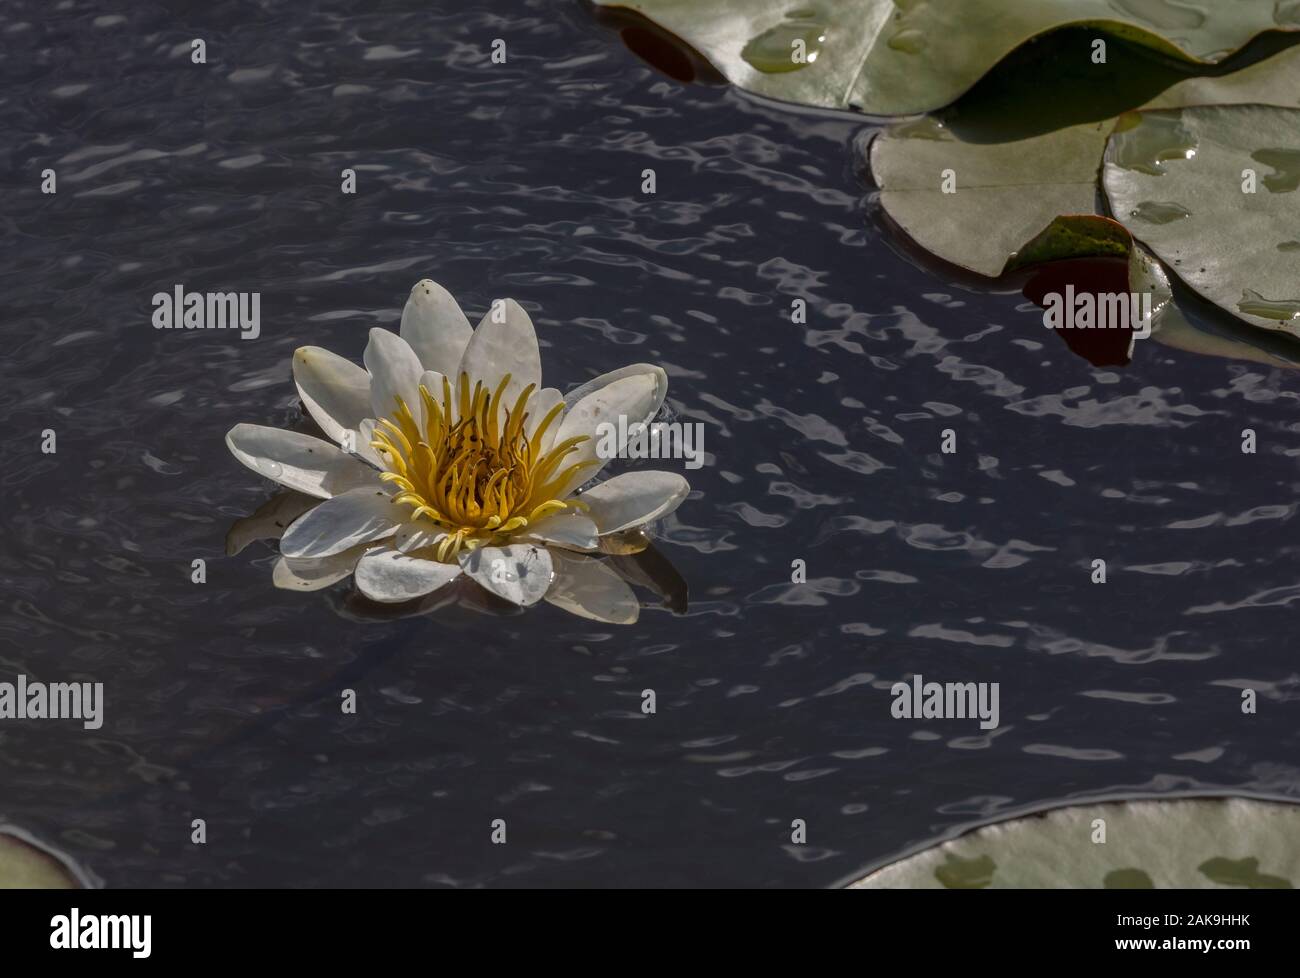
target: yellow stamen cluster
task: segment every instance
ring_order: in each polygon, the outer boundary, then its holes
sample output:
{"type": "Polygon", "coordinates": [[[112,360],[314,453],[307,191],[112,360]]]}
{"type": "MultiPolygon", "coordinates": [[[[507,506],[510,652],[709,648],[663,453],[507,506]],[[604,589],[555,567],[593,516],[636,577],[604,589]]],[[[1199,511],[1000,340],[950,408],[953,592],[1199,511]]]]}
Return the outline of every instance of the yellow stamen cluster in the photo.
{"type": "Polygon", "coordinates": [[[502,419],[500,407],[511,376],[507,374],[493,392],[461,373],[456,388],[444,377],[440,400],[421,383],[419,389],[424,427],[399,396],[393,417],[378,420],[371,443],[389,469],[380,476],[398,487],[394,502],[411,506],[413,519],[428,518],[446,533],[434,550],[437,561],[452,561],[462,548],[473,549],[497,536],[516,532],[553,513],[581,506],[575,501],[556,498],[580,470],[594,464],[591,460],[564,466],[564,459],[589,436],[571,437],[543,452],[544,437],[564,409],[563,401],[552,407],[529,436],[526,432],[527,405],[535,384],[524,389],[502,419]]]}

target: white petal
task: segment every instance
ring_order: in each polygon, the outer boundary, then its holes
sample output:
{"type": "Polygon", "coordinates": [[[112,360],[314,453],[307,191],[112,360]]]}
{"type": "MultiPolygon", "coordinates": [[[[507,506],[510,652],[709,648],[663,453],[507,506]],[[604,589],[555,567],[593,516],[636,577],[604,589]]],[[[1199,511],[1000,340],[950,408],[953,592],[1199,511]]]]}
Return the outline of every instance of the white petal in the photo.
{"type": "Polygon", "coordinates": [[[579,513],[561,512],[544,518],[536,523],[530,524],[521,539],[553,544],[569,549],[583,551],[595,551],[598,546],[598,534],[596,524],[588,517],[579,513]]]}
{"type": "Polygon", "coordinates": [[[557,495],[562,498],[599,473],[610,459],[617,457],[626,445],[618,438],[618,433],[654,414],[660,405],[655,375],[643,372],[622,378],[587,395],[566,414],[556,437],[557,445],[575,436],[588,437],[564,458],[563,467],[582,462],[595,462],[576,473],[557,495]],[[626,417],[626,423],[620,426],[619,417],[626,417]],[[609,435],[603,428],[611,425],[609,435]]]}
{"type": "Polygon", "coordinates": [[[656,365],[645,363],[640,363],[623,367],[592,379],[571,390],[563,397],[569,410],[573,409],[582,398],[619,380],[643,374],[651,376],[655,383],[655,394],[650,404],[654,407],[642,418],[629,418],[629,425],[636,423],[648,423],[657,413],[666,397],[668,381],[665,371],[656,365]]]}
{"type": "Polygon", "coordinates": [[[519,605],[530,606],[536,603],[546,594],[553,578],[553,561],[547,550],[539,546],[523,544],[513,544],[505,547],[481,547],[460,556],[460,564],[469,576],[488,591],[519,605]]]}
{"type": "Polygon", "coordinates": [[[569,557],[558,553],[554,555],[556,570],[556,581],[546,596],[546,601],[571,613],[593,620],[614,624],[632,624],[639,616],[640,604],[631,588],[600,559],[569,557]]]}
{"type": "Polygon", "coordinates": [[[400,335],[410,346],[425,369],[435,371],[448,376],[454,376],[473,332],[470,323],[450,293],[432,280],[423,279],[413,287],[401,316],[400,335]]]}
{"type": "MultiPolygon", "coordinates": [[[[438,371],[425,370],[419,379],[419,385],[425,387],[441,409],[444,405],[443,391],[444,383],[444,375],[438,371]]],[[[456,413],[455,395],[453,391],[452,405],[453,411],[453,421],[456,413]]]]}
{"type": "Polygon", "coordinates": [[[589,507],[588,514],[595,523],[601,535],[613,533],[632,528],[662,517],[674,511],[690,491],[689,482],[679,474],[661,471],[636,471],[621,474],[587,490],[578,498],[589,507]]]}
{"type": "Polygon", "coordinates": [[[374,439],[374,431],[376,423],[373,418],[365,418],[359,424],[353,444],[356,450],[355,454],[368,463],[382,471],[386,469],[383,459],[371,444],[374,439]]]}
{"type": "Polygon", "coordinates": [[[393,418],[397,408],[397,397],[401,398],[419,423],[422,417],[422,407],[418,392],[419,379],[425,370],[411,347],[398,335],[380,328],[373,328],[364,355],[365,364],[371,378],[370,397],[371,408],[376,418],[393,418]]]}
{"type": "Polygon", "coordinates": [[[392,535],[398,525],[406,521],[407,509],[393,504],[388,494],[382,489],[358,489],[328,499],[293,523],[281,539],[281,554],[294,558],[330,556],[357,545],[392,535]]]}
{"type": "MultiPolygon", "coordinates": [[[[556,388],[543,388],[534,392],[526,406],[526,419],[524,423],[524,433],[530,440],[540,424],[557,403],[561,403],[562,397],[556,388]]],[[[549,449],[561,424],[563,412],[552,420],[539,446],[542,453],[549,449]]]]}
{"type": "Polygon", "coordinates": [[[309,413],[328,437],[336,442],[342,442],[346,431],[355,428],[370,412],[370,377],[361,366],[320,347],[304,346],[296,350],[292,359],[292,371],[299,394],[309,413]]]}
{"type": "Polygon", "coordinates": [[[468,344],[453,383],[458,382],[459,373],[468,374],[471,382],[480,381],[492,392],[503,377],[510,373],[511,379],[505,389],[502,401],[503,408],[512,407],[520,392],[530,384],[540,387],[541,375],[540,351],[534,328],[526,312],[512,299],[503,300],[504,320],[494,323],[492,308],[481,320],[468,344]]]}
{"type": "Polygon", "coordinates": [[[351,574],[362,554],[364,547],[354,547],[340,553],[325,557],[303,559],[280,557],[273,569],[272,581],[277,588],[299,591],[315,591],[327,587],[351,574]]]}
{"type": "Polygon", "coordinates": [[[449,534],[431,522],[423,521],[409,522],[399,526],[395,534],[394,544],[397,550],[403,553],[407,553],[435,545],[449,534]]]}
{"type": "Polygon", "coordinates": [[[457,565],[407,556],[388,547],[377,547],[367,550],[355,567],[355,583],[361,593],[372,600],[388,603],[398,603],[421,597],[451,582],[461,574],[461,568],[457,565]]]}
{"type": "Polygon", "coordinates": [[[373,469],[327,442],[306,434],[252,424],[238,424],[227,433],[226,442],[233,455],[247,467],[287,487],[324,499],[364,486],[378,486],[377,476],[373,469]]]}

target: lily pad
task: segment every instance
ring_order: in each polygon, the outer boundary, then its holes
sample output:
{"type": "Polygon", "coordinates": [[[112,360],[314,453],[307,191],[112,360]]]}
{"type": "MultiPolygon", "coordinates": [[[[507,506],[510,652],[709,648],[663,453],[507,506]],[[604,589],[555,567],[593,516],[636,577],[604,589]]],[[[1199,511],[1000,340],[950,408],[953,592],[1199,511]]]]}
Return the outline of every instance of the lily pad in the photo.
{"type": "Polygon", "coordinates": [[[0,889],[77,889],[89,886],[88,877],[64,856],[39,843],[33,836],[14,826],[0,825],[0,889]]]}
{"type": "Polygon", "coordinates": [[[871,169],[880,191],[880,202],[891,219],[918,244],[941,259],[989,277],[999,276],[1013,263],[1022,246],[1045,231],[1058,216],[1095,211],[1098,170],[1110,125],[1109,121],[1077,126],[1046,135],[1005,144],[976,144],[961,141],[937,119],[927,117],[882,133],[871,145],[871,169]]]}
{"type": "Polygon", "coordinates": [[[1103,180],[1112,211],[1121,222],[1193,289],[1223,309],[1255,326],[1300,334],[1300,111],[1263,105],[1228,105],[1139,112],[1122,118],[1107,146],[1103,180]]]}
{"type": "Polygon", "coordinates": [[[1300,8],[1273,0],[1238,0],[1230,4],[1214,0],[595,0],[599,5],[633,10],[692,46],[737,86],[764,96],[812,106],[859,109],[876,115],[901,115],[931,111],[953,102],[1013,50],[1040,35],[1070,25],[1089,26],[1195,63],[1217,63],[1264,31],[1300,29],[1300,8]]]}
{"type": "Polygon", "coordinates": [[[877,870],[849,886],[868,889],[927,888],[971,889],[976,888],[1293,888],[1300,879],[1300,849],[1293,844],[1300,833],[1300,805],[1237,799],[1141,800],[1066,807],[990,825],[926,849],[877,870]]]}
{"type": "MultiPolygon", "coordinates": [[[[870,162],[885,213],[913,240],[940,259],[991,278],[1024,263],[1017,254],[1059,216],[1095,211],[1100,166],[1115,119],[1086,123],[1023,140],[991,144],[963,140],[939,120],[929,116],[885,130],[871,143],[870,162]]],[[[1147,104],[1148,108],[1177,108],[1195,103],[1224,104],[1246,101],[1300,107],[1300,48],[1292,48],[1234,74],[1215,78],[1191,78],[1171,87],[1147,104]]],[[[1240,189],[1237,183],[1220,187],[1216,196],[1231,205],[1240,189]]],[[[1184,228],[1172,226],[1169,232],[1182,235],[1184,228]]]]}

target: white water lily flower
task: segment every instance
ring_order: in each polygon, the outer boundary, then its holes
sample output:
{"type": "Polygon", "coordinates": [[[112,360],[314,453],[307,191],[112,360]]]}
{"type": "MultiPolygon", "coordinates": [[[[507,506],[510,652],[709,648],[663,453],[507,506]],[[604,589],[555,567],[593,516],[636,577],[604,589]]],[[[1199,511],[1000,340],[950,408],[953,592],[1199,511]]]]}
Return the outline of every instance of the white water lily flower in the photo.
{"type": "Polygon", "coordinates": [[[359,592],[376,601],[395,603],[418,599],[465,575],[500,597],[525,607],[545,598],[560,607],[597,620],[624,623],[636,619],[637,601],[621,578],[576,555],[600,551],[600,537],[632,529],[673,512],[690,490],[682,475],[662,471],[622,473],[578,495],[577,489],[600,472],[608,460],[597,453],[598,433],[607,422],[617,432],[651,421],[664,402],[668,379],[661,367],[639,363],[592,379],[563,398],[557,389],[541,387],[540,351],[532,322],[519,304],[507,299],[473,328],[447,290],[427,279],[415,284],[401,317],[400,334],[372,328],[362,367],[316,346],[295,351],[293,374],[301,400],[333,444],[301,433],[247,424],[236,425],[226,436],[231,451],[244,465],[292,489],[325,500],[295,520],[284,533],[272,581],[281,588],[318,589],[352,574],[359,592]]]}

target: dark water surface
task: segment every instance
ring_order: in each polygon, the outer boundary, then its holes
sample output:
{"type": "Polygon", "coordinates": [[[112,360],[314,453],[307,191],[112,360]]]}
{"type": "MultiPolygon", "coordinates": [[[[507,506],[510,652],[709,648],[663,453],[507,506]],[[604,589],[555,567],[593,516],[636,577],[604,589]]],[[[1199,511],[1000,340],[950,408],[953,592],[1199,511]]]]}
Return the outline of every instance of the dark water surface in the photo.
{"type": "Polygon", "coordinates": [[[882,226],[857,159],[869,121],[763,104],[724,86],[682,85],[646,66],[577,2],[255,4],[224,1],[190,5],[8,2],[0,13],[5,240],[0,677],[105,682],[106,724],[94,732],[71,720],[0,723],[0,813],[68,851],[111,885],[829,885],[947,831],[1017,809],[1115,793],[1219,791],[1300,797],[1295,646],[1297,397],[1294,373],[1141,343],[1130,367],[1098,369],[1065,348],[1021,295],[970,292],[907,259],[882,226]],[[659,546],[692,587],[689,613],[676,617],[647,595],[640,623],[624,629],[582,621],[546,604],[510,618],[454,607],[431,617],[359,622],[344,606],[350,583],[313,595],[272,589],[273,543],[224,556],[226,528],[270,497],[273,487],[232,460],[222,440],[233,423],[296,424],[299,414],[288,361],[295,346],[315,343],[359,360],[371,325],[395,327],[409,287],[424,276],[448,286],[476,321],[494,297],[515,296],[537,322],[547,380],[562,388],[636,360],[665,364],[672,410],[705,426],[709,464],[688,474],[695,493],[658,531],[659,546]],[[150,297],[174,286],[262,292],[262,335],[152,329],[150,297]],[[892,719],[889,685],[915,672],[929,680],[1000,682],[1001,725],[892,719]],[[1241,715],[1239,686],[1260,690],[1259,714],[1241,715]],[[207,820],[208,845],[189,844],[191,818],[207,820]],[[358,715],[340,715],[341,689],[358,691],[358,715]],[[808,326],[789,322],[791,299],[808,301],[808,326]],[[192,37],[207,40],[208,65],[190,64],[192,37]],[[359,193],[340,195],[342,168],[356,168],[359,193]],[[57,170],[58,195],[38,193],[43,168],[57,170]],[[1092,559],[1108,560],[1109,584],[1089,582],[1092,559]],[[1242,428],[1258,432],[1259,454],[1240,454],[1242,428]],[[494,818],[507,820],[509,844],[489,844],[494,818]],[[789,844],[794,818],[808,822],[808,845],[789,844]],[[641,715],[642,689],[657,690],[658,715],[641,715]],[[191,560],[208,560],[208,583],[190,583],[191,560]],[[955,429],[958,454],[939,454],[942,429],[955,429]],[[507,64],[487,60],[494,37],[507,41],[507,64]],[[57,455],[39,453],[44,428],[57,430],[57,455]],[[808,584],[790,584],[792,560],[807,561],[808,584]],[[658,195],[640,194],[644,168],[656,170],[658,195]]]}

